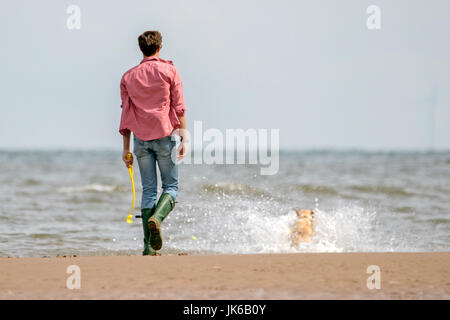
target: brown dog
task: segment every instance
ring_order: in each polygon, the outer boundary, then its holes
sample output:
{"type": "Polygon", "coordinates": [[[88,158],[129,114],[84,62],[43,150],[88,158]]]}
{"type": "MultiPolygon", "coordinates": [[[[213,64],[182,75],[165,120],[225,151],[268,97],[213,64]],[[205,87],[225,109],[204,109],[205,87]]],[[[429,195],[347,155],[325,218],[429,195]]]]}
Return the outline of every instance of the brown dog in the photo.
{"type": "Polygon", "coordinates": [[[295,208],[296,214],[297,212],[298,219],[295,225],[291,231],[291,241],[293,246],[298,246],[302,242],[310,242],[313,234],[312,222],[315,211],[313,210],[309,210],[305,209],[299,210],[295,208]]]}

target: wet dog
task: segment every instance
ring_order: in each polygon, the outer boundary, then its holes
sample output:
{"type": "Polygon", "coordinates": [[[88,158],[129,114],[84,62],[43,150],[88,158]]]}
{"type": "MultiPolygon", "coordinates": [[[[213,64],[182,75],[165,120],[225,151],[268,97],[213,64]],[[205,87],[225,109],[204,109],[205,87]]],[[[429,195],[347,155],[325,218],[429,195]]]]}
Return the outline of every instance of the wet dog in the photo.
{"type": "Polygon", "coordinates": [[[302,242],[310,242],[313,234],[313,229],[312,222],[315,211],[306,209],[299,210],[295,208],[296,213],[298,218],[296,224],[291,230],[291,242],[293,246],[298,246],[302,242]]]}

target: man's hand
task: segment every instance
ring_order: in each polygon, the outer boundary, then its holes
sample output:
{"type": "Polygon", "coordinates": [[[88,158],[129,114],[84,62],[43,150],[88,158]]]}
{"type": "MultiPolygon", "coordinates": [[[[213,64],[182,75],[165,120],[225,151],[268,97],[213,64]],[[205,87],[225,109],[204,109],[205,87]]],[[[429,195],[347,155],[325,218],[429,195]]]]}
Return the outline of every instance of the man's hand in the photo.
{"type": "Polygon", "coordinates": [[[128,150],[124,150],[122,155],[122,159],[124,162],[127,168],[133,165],[133,157],[132,153],[128,150]],[[127,154],[131,154],[131,160],[128,160],[127,158],[127,154]]]}
{"type": "Polygon", "coordinates": [[[185,116],[180,116],[178,118],[180,122],[180,128],[176,130],[176,133],[180,136],[181,140],[181,143],[178,149],[177,155],[177,159],[179,160],[183,158],[186,155],[189,141],[189,134],[186,130],[186,121],[185,116]]]}
{"type": "Polygon", "coordinates": [[[187,151],[188,143],[189,142],[184,139],[183,139],[178,150],[177,158],[178,160],[182,159],[185,155],[187,151]]]}
{"type": "Polygon", "coordinates": [[[130,143],[131,131],[127,129],[126,131],[125,129],[125,133],[123,136],[123,150],[122,159],[124,162],[127,168],[131,165],[133,164],[133,156],[131,152],[130,151],[130,143]],[[127,160],[127,154],[130,153],[131,155],[131,160],[127,160]]]}

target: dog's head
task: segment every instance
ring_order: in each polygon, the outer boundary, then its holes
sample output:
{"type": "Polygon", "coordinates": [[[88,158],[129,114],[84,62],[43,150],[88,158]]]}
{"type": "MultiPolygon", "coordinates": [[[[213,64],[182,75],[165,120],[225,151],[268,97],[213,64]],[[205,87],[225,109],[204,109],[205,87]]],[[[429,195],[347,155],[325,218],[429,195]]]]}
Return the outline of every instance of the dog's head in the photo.
{"type": "Polygon", "coordinates": [[[307,209],[297,210],[299,209],[295,208],[296,213],[299,218],[303,218],[305,219],[312,220],[314,213],[315,215],[315,210],[311,210],[307,209]]]}

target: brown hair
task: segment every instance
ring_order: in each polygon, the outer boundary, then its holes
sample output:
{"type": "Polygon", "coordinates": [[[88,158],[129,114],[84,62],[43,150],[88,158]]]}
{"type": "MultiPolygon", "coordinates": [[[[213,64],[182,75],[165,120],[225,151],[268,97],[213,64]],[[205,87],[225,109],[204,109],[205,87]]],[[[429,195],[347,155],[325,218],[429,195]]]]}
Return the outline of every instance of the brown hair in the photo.
{"type": "Polygon", "coordinates": [[[162,43],[162,35],[157,31],[146,31],[138,37],[138,40],[139,46],[142,52],[145,56],[151,56],[155,54],[161,47],[162,43]]]}

